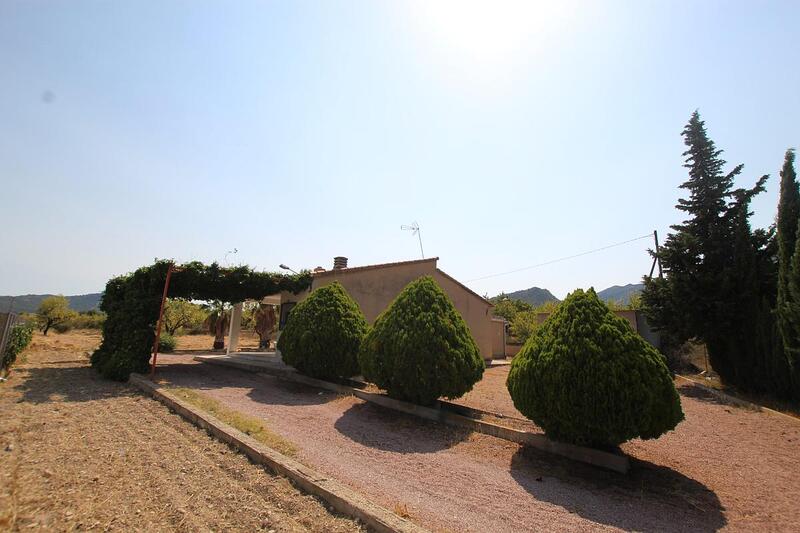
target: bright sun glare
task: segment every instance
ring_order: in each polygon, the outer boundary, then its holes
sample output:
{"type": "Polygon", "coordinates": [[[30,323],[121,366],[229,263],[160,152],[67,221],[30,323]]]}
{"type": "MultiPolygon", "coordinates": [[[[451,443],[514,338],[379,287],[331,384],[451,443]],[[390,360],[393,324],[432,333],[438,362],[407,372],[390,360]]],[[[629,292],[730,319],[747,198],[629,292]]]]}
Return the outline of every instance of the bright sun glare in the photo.
{"type": "Polygon", "coordinates": [[[493,71],[497,67],[507,67],[521,59],[525,59],[541,51],[547,45],[547,41],[564,28],[564,21],[568,20],[575,9],[565,2],[556,2],[510,0],[481,1],[473,0],[414,0],[411,14],[415,24],[428,38],[431,47],[447,53],[451,61],[467,62],[474,68],[493,71]]]}

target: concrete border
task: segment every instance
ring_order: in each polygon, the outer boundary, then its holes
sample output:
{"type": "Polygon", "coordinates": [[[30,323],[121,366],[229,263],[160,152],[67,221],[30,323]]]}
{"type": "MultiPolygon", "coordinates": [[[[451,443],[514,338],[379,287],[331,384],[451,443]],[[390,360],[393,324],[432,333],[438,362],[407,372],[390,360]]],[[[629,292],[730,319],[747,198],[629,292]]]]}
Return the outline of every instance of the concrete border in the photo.
{"type": "Polygon", "coordinates": [[[370,501],[337,481],[329,478],[298,462],[266,446],[209,414],[198,409],[177,397],[161,386],[138,374],[130,374],[129,382],[162,403],[181,416],[220,440],[232,446],[249,457],[253,462],[264,465],[277,474],[287,477],[301,490],[318,497],[344,515],[359,519],[370,528],[380,533],[426,533],[427,530],[370,501]]]}
{"type": "Polygon", "coordinates": [[[468,429],[495,437],[526,445],[550,453],[624,474],[629,471],[630,461],[627,455],[599,450],[551,440],[544,435],[517,430],[458,413],[462,408],[464,413],[470,412],[502,417],[493,413],[470,408],[445,402],[441,402],[435,407],[425,407],[391,398],[384,394],[370,392],[346,385],[321,380],[302,375],[291,369],[250,364],[228,358],[215,356],[199,356],[194,359],[201,362],[235,368],[273,376],[285,380],[342,394],[348,394],[379,406],[426,419],[468,429]]]}

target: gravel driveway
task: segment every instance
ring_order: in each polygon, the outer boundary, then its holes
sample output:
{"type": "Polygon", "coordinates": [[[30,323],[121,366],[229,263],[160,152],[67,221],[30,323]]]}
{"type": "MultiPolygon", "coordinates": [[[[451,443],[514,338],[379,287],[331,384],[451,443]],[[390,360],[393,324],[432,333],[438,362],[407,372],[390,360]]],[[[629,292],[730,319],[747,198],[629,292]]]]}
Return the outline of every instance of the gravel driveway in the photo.
{"type": "MultiPolygon", "coordinates": [[[[196,388],[234,408],[264,418],[272,429],[298,446],[300,460],[332,476],[388,508],[407,510],[413,520],[431,529],[452,531],[509,531],[532,530],[586,531],[607,530],[686,531],[744,530],[798,531],[800,523],[800,422],[719,404],[694,387],[680,387],[687,420],[674,432],[656,441],[628,443],[624,449],[636,459],[631,474],[624,476],[567,461],[499,439],[425,421],[367,404],[360,400],[223,367],[192,363],[185,358],[171,357],[158,376],[177,385],[196,388]]],[[[487,369],[487,380],[470,396],[476,407],[488,408],[487,401],[512,415],[513,406],[498,388],[508,368],[487,369]]]]}

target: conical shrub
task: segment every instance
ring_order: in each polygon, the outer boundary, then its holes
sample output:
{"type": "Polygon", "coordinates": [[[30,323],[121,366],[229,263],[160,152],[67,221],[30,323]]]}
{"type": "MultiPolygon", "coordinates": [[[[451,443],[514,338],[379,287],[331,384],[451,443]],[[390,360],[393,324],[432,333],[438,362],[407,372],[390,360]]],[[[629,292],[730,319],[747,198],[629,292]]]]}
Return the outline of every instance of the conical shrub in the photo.
{"type": "Polygon", "coordinates": [[[388,392],[394,398],[423,405],[433,404],[439,397],[457,398],[469,391],[482,376],[485,365],[468,327],[448,297],[431,276],[425,276],[409,284],[378,318],[365,339],[359,354],[359,361],[363,376],[388,392]]]}
{"type": "Polygon", "coordinates": [[[632,438],[656,438],[675,427],[684,418],[679,398],[662,355],[631,329],[625,320],[614,315],[591,288],[589,291],[577,290],[570,295],[528,341],[512,363],[507,382],[508,389],[517,409],[545,430],[546,434],[553,439],[576,444],[599,447],[613,447],[632,438]]]}
{"type": "Polygon", "coordinates": [[[350,297],[340,283],[335,282],[313,291],[309,297],[299,303],[292,309],[287,323],[278,341],[277,347],[284,362],[306,375],[321,379],[331,379],[354,376],[359,371],[357,355],[368,328],[365,318],[357,303],[350,297]]]}

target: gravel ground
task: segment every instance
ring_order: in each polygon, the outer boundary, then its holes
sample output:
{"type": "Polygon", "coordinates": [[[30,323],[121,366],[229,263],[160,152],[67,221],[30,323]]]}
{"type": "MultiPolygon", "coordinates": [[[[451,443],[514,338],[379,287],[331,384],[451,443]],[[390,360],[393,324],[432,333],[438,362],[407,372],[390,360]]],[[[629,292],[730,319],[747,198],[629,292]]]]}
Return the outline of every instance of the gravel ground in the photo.
{"type": "MultiPolygon", "coordinates": [[[[166,357],[159,377],[180,386],[197,388],[236,409],[265,418],[271,428],[298,446],[300,460],[334,477],[390,509],[406,509],[414,521],[438,531],[505,531],[538,530],[581,531],[611,530],[680,531],[752,530],[793,531],[800,529],[800,422],[720,404],[694,387],[680,387],[686,419],[676,431],[656,441],[626,443],[625,450],[635,458],[631,474],[623,476],[557,458],[495,438],[429,422],[372,406],[358,400],[232,369],[191,363],[187,357],[166,357]]],[[[504,390],[507,367],[487,369],[486,379],[464,401],[470,405],[519,417],[504,390]]]]}
{"type": "Polygon", "coordinates": [[[81,530],[200,531],[223,530],[265,531],[360,531],[354,521],[329,513],[321,502],[296,490],[285,478],[276,477],[170,412],[159,403],[145,397],[126,385],[104,380],[86,365],[85,351],[91,350],[100,338],[95,334],[52,334],[45,338],[38,335],[26,354],[29,362],[16,368],[10,380],[0,386],[0,531],[62,531],[81,530]]]}

